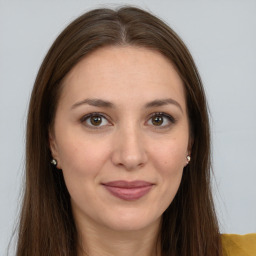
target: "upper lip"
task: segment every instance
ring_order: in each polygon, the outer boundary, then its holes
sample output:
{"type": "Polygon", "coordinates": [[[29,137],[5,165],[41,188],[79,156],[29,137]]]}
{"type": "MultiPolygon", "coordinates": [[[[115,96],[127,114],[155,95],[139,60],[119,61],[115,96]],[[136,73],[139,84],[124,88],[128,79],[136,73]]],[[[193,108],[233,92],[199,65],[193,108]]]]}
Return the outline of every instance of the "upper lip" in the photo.
{"type": "Polygon", "coordinates": [[[106,183],[103,183],[103,185],[112,187],[125,188],[137,188],[149,186],[153,185],[153,183],[145,181],[140,180],[132,181],[119,180],[115,181],[111,181],[106,183]]]}

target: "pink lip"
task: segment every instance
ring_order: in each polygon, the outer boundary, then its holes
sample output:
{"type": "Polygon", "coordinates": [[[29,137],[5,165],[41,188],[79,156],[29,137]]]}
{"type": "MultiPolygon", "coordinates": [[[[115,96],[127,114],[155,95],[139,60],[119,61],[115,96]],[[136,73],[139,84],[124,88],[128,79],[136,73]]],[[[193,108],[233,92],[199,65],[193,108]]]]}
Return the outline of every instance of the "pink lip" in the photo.
{"type": "Polygon", "coordinates": [[[130,181],[132,182],[126,181],[121,180],[119,181],[114,181],[102,184],[111,194],[121,199],[126,200],[136,200],[142,197],[148,193],[151,189],[153,186],[153,184],[145,181],[130,181]]]}

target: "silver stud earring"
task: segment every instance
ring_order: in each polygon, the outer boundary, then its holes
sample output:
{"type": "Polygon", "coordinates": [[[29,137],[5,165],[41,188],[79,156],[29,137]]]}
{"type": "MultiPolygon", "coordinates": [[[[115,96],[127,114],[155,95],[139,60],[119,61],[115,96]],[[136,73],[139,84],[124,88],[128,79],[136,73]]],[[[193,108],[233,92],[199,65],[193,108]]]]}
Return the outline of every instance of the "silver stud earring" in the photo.
{"type": "Polygon", "coordinates": [[[191,159],[192,158],[188,155],[186,158],[187,160],[187,164],[189,164],[189,163],[191,159]]]}
{"type": "Polygon", "coordinates": [[[52,165],[57,166],[57,160],[56,159],[52,159],[51,162],[52,165]]]}

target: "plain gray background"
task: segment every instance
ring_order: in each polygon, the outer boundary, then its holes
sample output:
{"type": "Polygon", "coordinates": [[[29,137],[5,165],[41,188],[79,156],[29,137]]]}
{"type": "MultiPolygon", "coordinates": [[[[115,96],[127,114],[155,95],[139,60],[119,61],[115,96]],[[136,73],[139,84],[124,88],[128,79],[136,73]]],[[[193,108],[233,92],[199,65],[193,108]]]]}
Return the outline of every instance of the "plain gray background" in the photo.
{"type": "Polygon", "coordinates": [[[164,20],[178,33],[188,46],[197,64],[204,83],[208,98],[211,116],[213,147],[213,168],[216,177],[213,183],[216,205],[222,232],[229,233],[242,233],[256,232],[256,123],[256,1],[243,0],[239,1],[233,0],[206,1],[187,0],[171,1],[158,0],[114,1],[72,0],[34,1],[16,0],[0,1],[0,203],[1,207],[0,216],[0,255],[5,255],[5,250],[18,216],[24,166],[25,123],[29,97],[37,71],[48,49],[55,38],[69,22],[85,11],[98,7],[115,7],[121,4],[132,4],[153,12],[164,20]]]}

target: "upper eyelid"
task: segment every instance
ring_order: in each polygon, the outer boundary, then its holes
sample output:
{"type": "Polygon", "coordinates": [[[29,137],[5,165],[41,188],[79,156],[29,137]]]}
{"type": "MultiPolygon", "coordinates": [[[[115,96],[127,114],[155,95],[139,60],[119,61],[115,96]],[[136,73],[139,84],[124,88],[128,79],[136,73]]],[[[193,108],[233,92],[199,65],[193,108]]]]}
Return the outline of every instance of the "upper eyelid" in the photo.
{"type": "Polygon", "coordinates": [[[80,120],[83,121],[88,118],[94,116],[100,116],[108,120],[109,122],[110,117],[107,115],[103,113],[99,112],[93,112],[86,114],[81,117],[80,120]]]}
{"type": "Polygon", "coordinates": [[[149,118],[151,118],[155,116],[159,116],[157,115],[162,116],[163,116],[167,118],[171,119],[171,121],[176,122],[176,118],[172,115],[164,112],[157,112],[150,114],[149,118]]]}
{"type": "Polygon", "coordinates": [[[154,112],[150,114],[149,117],[160,115],[165,116],[170,116],[171,118],[171,115],[165,112],[154,112]]]}
{"type": "MultiPolygon", "coordinates": [[[[96,115],[102,116],[103,117],[107,119],[112,119],[109,117],[110,116],[106,114],[101,112],[92,112],[87,114],[86,114],[81,117],[81,119],[96,115]]],[[[154,116],[160,115],[170,117],[174,119],[175,118],[171,115],[165,112],[154,112],[150,114],[149,113],[148,118],[150,118],[154,116]]]]}

